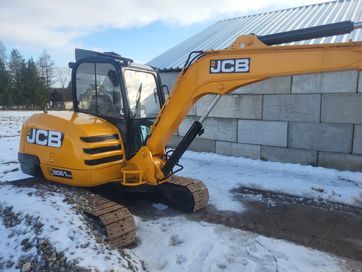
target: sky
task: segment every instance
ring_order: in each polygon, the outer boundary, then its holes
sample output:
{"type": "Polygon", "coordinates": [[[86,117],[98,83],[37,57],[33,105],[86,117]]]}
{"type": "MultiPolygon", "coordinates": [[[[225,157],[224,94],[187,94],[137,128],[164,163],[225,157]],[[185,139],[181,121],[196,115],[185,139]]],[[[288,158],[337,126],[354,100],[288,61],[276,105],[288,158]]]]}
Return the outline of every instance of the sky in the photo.
{"type": "Polygon", "coordinates": [[[57,66],[65,67],[69,61],[74,61],[74,48],[82,48],[99,51],[112,51],[133,59],[140,63],[145,63],[172,47],[221,19],[234,17],[322,2],[326,0],[256,0],[252,1],[238,0],[177,0],[156,0],[152,1],[142,0],[54,0],[50,1],[38,0],[0,0],[0,39],[6,47],[8,54],[11,49],[16,48],[22,53],[24,57],[37,59],[44,49],[49,53],[57,66]]]}

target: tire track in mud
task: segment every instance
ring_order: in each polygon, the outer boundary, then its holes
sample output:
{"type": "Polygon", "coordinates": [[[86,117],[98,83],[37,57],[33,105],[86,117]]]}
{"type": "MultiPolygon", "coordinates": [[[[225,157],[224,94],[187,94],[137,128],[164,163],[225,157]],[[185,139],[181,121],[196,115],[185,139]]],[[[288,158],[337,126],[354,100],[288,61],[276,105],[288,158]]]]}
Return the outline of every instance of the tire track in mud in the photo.
{"type": "Polygon", "coordinates": [[[362,230],[361,213],[344,209],[336,210],[301,204],[273,200],[273,205],[270,205],[270,199],[263,199],[260,201],[254,201],[245,199],[241,202],[247,209],[241,213],[221,211],[216,210],[210,205],[205,209],[194,214],[186,215],[191,220],[199,220],[216,224],[221,224],[226,226],[256,233],[269,237],[286,240],[305,246],[319,250],[329,252],[333,254],[358,261],[362,268],[362,230]]]}

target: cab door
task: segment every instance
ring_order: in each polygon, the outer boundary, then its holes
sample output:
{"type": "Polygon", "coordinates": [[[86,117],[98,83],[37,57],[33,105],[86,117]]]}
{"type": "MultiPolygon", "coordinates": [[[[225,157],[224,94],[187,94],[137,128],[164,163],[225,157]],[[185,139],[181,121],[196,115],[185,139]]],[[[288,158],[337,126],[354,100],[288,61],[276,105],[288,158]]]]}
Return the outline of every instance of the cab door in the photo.
{"type": "Polygon", "coordinates": [[[149,135],[151,127],[159,113],[164,100],[164,96],[162,96],[160,85],[157,74],[153,71],[139,69],[132,67],[125,67],[123,70],[123,77],[125,84],[125,88],[128,98],[130,121],[129,126],[130,130],[129,131],[130,153],[132,157],[144,145],[145,145],[149,135]]]}

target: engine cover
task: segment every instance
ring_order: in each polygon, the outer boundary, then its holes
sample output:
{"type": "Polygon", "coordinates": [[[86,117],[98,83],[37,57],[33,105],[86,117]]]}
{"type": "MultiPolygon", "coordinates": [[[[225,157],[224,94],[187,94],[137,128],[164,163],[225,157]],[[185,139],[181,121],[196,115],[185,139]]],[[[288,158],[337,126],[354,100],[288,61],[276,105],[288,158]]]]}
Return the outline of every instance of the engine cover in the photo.
{"type": "Polygon", "coordinates": [[[114,181],[120,180],[121,176],[121,170],[125,161],[124,143],[121,135],[117,128],[109,122],[101,118],[89,114],[74,112],[52,112],[35,114],[28,118],[23,124],[18,158],[23,172],[35,176],[43,176],[48,180],[72,185],[90,187],[114,181]]]}

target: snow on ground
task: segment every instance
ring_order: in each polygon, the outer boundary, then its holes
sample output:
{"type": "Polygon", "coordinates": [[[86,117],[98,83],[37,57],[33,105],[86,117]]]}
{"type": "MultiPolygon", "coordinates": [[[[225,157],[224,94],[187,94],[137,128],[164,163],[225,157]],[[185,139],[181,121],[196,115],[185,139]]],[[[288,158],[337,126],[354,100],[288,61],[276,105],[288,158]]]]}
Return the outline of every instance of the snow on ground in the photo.
{"type": "Polygon", "coordinates": [[[38,113],[40,112],[32,111],[33,112],[25,111],[1,111],[0,114],[0,125],[1,130],[0,134],[0,138],[16,136],[20,135],[21,130],[21,126],[22,124],[26,119],[28,117],[32,114],[38,113]]]}
{"type": "MultiPolygon", "coordinates": [[[[94,236],[90,235],[90,229],[85,226],[83,220],[70,205],[65,203],[63,195],[54,192],[43,195],[39,195],[35,189],[29,188],[18,188],[8,185],[0,186],[0,208],[13,207],[12,212],[20,218],[21,223],[7,229],[2,219],[0,222],[0,256],[7,261],[11,260],[16,263],[20,256],[28,255],[33,256],[37,254],[35,246],[25,254],[22,250],[21,240],[29,239],[30,243],[35,244],[38,239],[47,239],[58,252],[64,252],[65,256],[68,260],[76,260],[80,266],[93,269],[100,268],[104,271],[109,271],[113,269],[119,271],[124,267],[128,267],[127,259],[120,255],[120,252],[116,250],[111,250],[96,242],[94,236]],[[25,219],[26,215],[35,218],[39,218],[39,222],[43,225],[40,234],[35,233],[32,227],[25,219]]],[[[131,255],[135,261],[133,265],[142,269],[141,263],[137,259],[131,251],[127,250],[127,253],[131,255]]]]}
{"type": "Polygon", "coordinates": [[[22,173],[19,166],[17,157],[19,148],[19,136],[15,136],[17,137],[12,137],[0,138],[0,181],[1,182],[12,180],[29,177],[28,175],[22,173]]]}
{"type": "MultiPolygon", "coordinates": [[[[331,255],[283,241],[264,237],[256,234],[209,223],[189,221],[183,216],[166,217],[155,220],[145,220],[141,218],[136,218],[139,244],[133,249],[126,250],[127,256],[126,260],[117,250],[111,250],[100,244],[96,243],[88,228],[84,224],[82,217],[77,214],[70,205],[64,202],[64,196],[53,192],[40,195],[35,189],[14,187],[9,185],[1,185],[0,190],[0,208],[13,207],[12,212],[21,218],[21,223],[9,228],[0,219],[0,260],[16,262],[22,256],[37,256],[35,247],[24,253],[21,243],[27,238],[33,244],[40,239],[47,239],[58,252],[63,252],[68,260],[76,260],[80,266],[103,271],[127,271],[128,262],[132,262],[133,267],[142,271],[143,267],[140,260],[144,262],[145,266],[148,271],[239,271],[320,271],[326,272],[346,271],[347,267],[345,261],[331,255]],[[29,215],[38,219],[43,225],[40,234],[35,232],[25,217],[29,215]]],[[[165,206],[155,205],[157,209],[163,210],[165,206]]]]}
{"type": "Polygon", "coordinates": [[[255,189],[260,189],[291,194],[302,197],[317,198],[362,207],[362,172],[337,171],[339,170],[293,164],[270,162],[243,158],[229,157],[216,154],[208,153],[186,152],[180,163],[185,167],[178,175],[200,179],[206,183],[210,193],[210,203],[214,204],[217,209],[239,211],[243,208],[238,200],[233,200],[233,194],[229,191],[240,186],[244,186],[255,189]]]}
{"type": "MultiPolygon", "coordinates": [[[[182,216],[176,216],[152,220],[137,218],[138,243],[136,247],[127,251],[138,266],[140,260],[144,260],[146,268],[151,271],[345,271],[346,267],[343,259],[321,252],[280,240],[273,239],[247,232],[209,223],[191,221],[182,216]]],[[[242,210],[241,206],[229,190],[242,185],[254,188],[285,192],[301,196],[316,197],[356,205],[354,198],[361,200],[362,174],[317,168],[306,166],[257,161],[247,159],[227,157],[214,154],[187,152],[181,162],[186,167],[180,174],[203,180],[210,189],[210,202],[221,210],[242,210]]],[[[58,251],[63,251],[70,260],[77,259],[83,266],[97,268],[102,271],[113,267],[117,271],[122,271],[121,266],[123,260],[117,251],[112,251],[96,243],[83,224],[82,217],[75,212],[71,206],[63,202],[63,195],[52,193],[43,198],[37,196],[35,189],[17,188],[3,184],[0,188],[0,208],[11,206],[23,219],[27,214],[38,218],[44,225],[40,236],[49,239],[58,251]],[[86,241],[90,242],[88,246],[81,250],[80,246],[86,241]]],[[[27,177],[19,171],[16,161],[21,123],[31,112],[0,112],[0,182],[27,177]]],[[[35,239],[36,237],[30,226],[23,222],[10,228],[0,218],[0,261],[12,257],[15,261],[22,253],[20,243],[25,238],[35,239]]],[[[153,206],[162,210],[163,206],[158,204],[153,206]]],[[[36,254],[30,250],[27,254],[36,254]]]]}
{"type": "Polygon", "coordinates": [[[281,240],[272,239],[256,234],[209,223],[189,221],[182,216],[176,216],[147,221],[137,220],[138,234],[142,244],[133,250],[139,256],[143,256],[148,271],[170,271],[174,272],[191,271],[236,271],[260,271],[264,272],[275,271],[291,271],[296,272],[301,271],[319,271],[323,272],[336,271],[346,271],[344,262],[325,253],[300,246],[281,240]]]}

